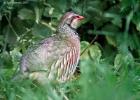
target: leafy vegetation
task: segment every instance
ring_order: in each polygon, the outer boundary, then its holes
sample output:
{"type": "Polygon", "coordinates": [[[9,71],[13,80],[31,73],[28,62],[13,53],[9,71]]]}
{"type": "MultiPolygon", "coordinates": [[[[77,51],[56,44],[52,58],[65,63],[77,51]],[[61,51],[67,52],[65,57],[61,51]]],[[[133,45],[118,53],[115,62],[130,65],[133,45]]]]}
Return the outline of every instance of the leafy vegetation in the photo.
{"type": "Polygon", "coordinates": [[[0,70],[0,100],[140,100],[140,35],[140,0],[1,0],[0,3],[0,70]],[[81,57],[79,67],[81,72],[77,71],[72,81],[62,84],[48,83],[44,85],[40,85],[34,81],[29,79],[23,79],[14,81],[10,80],[19,69],[19,61],[22,54],[27,50],[28,46],[33,44],[38,41],[47,37],[53,34],[60,18],[64,13],[70,9],[81,14],[85,16],[85,20],[82,26],[78,28],[78,32],[81,38],[81,57]]]}

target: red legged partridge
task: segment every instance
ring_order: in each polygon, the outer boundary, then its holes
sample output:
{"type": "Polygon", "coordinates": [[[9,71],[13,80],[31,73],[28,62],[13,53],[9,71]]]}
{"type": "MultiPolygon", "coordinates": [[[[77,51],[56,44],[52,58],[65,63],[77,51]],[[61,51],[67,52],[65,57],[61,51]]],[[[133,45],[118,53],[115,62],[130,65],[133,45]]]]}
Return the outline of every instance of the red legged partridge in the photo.
{"type": "Polygon", "coordinates": [[[50,80],[56,80],[61,82],[65,82],[67,80],[72,76],[76,69],[76,67],[78,63],[80,55],[80,42],[78,34],[76,31],[78,25],[84,17],[79,15],[72,12],[67,12],[61,19],[56,31],[56,35],[53,36],[45,39],[38,44],[31,48],[22,56],[20,66],[21,64],[20,70],[23,74],[26,73],[27,73],[31,74],[34,78],[38,80],[38,81],[46,77],[50,80]]]}

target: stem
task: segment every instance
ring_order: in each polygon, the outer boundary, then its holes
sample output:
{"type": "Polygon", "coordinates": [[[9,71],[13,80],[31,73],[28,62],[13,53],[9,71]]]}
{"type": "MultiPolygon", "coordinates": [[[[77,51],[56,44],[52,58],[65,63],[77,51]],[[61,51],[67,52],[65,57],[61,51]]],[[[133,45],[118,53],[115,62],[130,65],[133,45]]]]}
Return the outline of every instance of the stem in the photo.
{"type": "Polygon", "coordinates": [[[5,15],[6,19],[8,22],[9,26],[17,38],[18,37],[19,37],[16,32],[11,23],[8,17],[5,15]]]}
{"type": "Polygon", "coordinates": [[[40,23],[46,26],[52,30],[52,31],[56,31],[56,29],[47,23],[43,21],[40,21],[40,23]]]}
{"type": "Polygon", "coordinates": [[[81,52],[80,57],[91,45],[92,47],[92,43],[97,39],[98,35],[96,35],[90,43],[90,45],[89,45],[81,52]]]}

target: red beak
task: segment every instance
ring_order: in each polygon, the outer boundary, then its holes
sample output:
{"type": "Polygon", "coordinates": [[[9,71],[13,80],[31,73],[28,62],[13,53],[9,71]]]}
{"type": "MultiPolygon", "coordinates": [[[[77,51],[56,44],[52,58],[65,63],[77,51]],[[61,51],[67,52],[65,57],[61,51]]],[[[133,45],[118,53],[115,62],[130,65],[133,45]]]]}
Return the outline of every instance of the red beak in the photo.
{"type": "Polygon", "coordinates": [[[84,17],[82,16],[77,16],[77,19],[80,20],[84,19],[84,17]]]}

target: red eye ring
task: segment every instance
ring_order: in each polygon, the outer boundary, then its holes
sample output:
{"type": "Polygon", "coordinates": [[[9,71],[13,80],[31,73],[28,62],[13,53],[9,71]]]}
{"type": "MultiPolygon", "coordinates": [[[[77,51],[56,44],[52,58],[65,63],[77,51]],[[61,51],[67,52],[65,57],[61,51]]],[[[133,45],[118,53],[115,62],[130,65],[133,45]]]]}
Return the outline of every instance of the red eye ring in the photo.
{"type": "Polygon", "coordinates": [[[75,18],[79,20],[84,19],[84,17],[82,16],[75,16],[75,18]]]}

